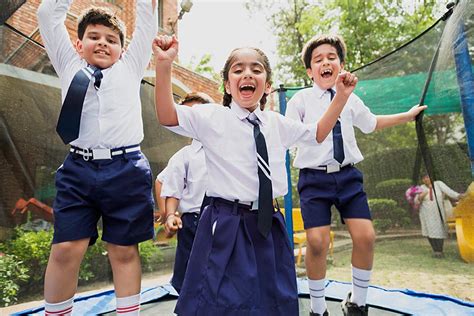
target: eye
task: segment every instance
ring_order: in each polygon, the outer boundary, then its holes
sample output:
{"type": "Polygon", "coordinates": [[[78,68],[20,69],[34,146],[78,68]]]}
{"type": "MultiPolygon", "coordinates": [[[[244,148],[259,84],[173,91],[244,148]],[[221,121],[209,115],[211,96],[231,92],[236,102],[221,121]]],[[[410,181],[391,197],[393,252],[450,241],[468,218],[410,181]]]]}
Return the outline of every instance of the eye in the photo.
{"type": "Polygon", "coordinates": [[[256,68],[256,69],[253,70],[254,73],[259,74],[263,72],[261,69],[256,68]]]}
{"type": "Polygon", "coordinates": [[[112,44],[116,44],[117,42],[113,39],[109,39],[108,42],[112,44]]]}
{"type": "Polygon", "coordinates": [[[234,69],[233,73],[238,74],[242,73],[242,69],[234,69]]]}

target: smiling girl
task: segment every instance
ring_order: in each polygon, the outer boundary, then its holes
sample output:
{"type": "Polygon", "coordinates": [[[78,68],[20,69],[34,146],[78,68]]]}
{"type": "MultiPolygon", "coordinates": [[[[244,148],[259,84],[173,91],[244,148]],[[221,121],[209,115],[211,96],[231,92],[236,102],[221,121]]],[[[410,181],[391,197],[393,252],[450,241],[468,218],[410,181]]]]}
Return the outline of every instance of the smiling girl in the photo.
{"type": "Polygon", "coordinates": [[[334,123],[358,80],[348,72],[338,77],[339,92],[328,111],[328,117],[315,124],[307,125],[287,118],[275,112],[263,111],[267,96],[271,91],[271,69],[267,56],[258,48],[239,48],[232,51],[225,64],[222,73],[225,89],[223,106],[216,104],[197,105],[192,108],[174,105],[171,90],[171,65],[178,52],[178,43],[175,37],[158,36],[153,43],[156,65],[156,109],[159,122],[166,126],[179,126],[183,132],[201,141],[204,149],[208,171],[208,188],[206,193],[211,199],[210,205],[202,212],[184,281],[175,312],[180,315],[298,315],[297,289],[293,255],[285,229],[283,215],[273,208],[271,199],[287,194],[285,162],[285,150],[297,142],[315,143],[320,129],[325,130],[325,125],[334,123]]]}

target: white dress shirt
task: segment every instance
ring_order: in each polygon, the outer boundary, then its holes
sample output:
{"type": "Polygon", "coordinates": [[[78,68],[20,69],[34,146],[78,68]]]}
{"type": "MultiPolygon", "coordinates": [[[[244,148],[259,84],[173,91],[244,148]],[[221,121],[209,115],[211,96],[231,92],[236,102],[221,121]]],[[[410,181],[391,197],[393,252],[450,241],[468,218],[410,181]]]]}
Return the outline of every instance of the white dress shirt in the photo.
{"type": "MultiPolygon", "coordinates": [[[[358,163],[364,159],[357,145],[353,126],[357,127],[364,133],[374,132],[377,122],[376,116],[366,107],[361,99],[354,94],[351,94],[340,116],[341,128],[343,140],[345,158],[342,165],[353,163],[358,163]]],[[[329,92],[320,88],[316,85],[312,87],[298,91],[291,99],[288,103],[287,107],[286,116],[301,122],[308,123],[314,123],[318,121],[329,107],[331,101],[329,92]]],[[[332,131],[322,143],[305,143],[297,144],[297,153],[293,165],[297,168],[314,168],[324,165],[333,165],[340,164],[334,159],[332,131]]]]}
{"type": "MultiPolygon", "coordinates": [[[[253,131],[253,125],[245,119],[251,115],[249,111],[232,102],[230,108],[215,104],[196,105],[192,107],[176,105],[179,123],[180,127],[194,138],[200,139],[203,145],[208,173],[208,184],[207,195],[213,197],[220,197],[231,201],[236,200],[247,202],[256,201],[258,197],[258,189],[259,185],[256,146],[253,131]]],[[[258,108],[252,113],[260,120],[260,129],[265,138],[268,152],[274,198],[287,194],[287,177],[285,165],[285,154],[287,149],[298,141],[302,141],[310,143],[316,142],[316,124],[305,125],[300,122],[287,118],[275,112],[262,111],[258,108]]]]}
{"type": "Polygon", "coordinates": [[[173,197],[180,200],[178,210],[181,213],[199,213],[207,187],[207,170],[205,162],[205,156],[202,144],[198,141],[194,140],[191,144],[181,149],[171,157],[166,168],[160,174],[165,173],[161,178],[162,182],[161,197],[173,197]]]}
{"type": "MultiPolygon", "coordinates": [[[[85,97],[81,119],[79,137],[70,144],[83,148],[114,148],[138,144],[144,139],[140,95],[140,84],[152,52],[151,43],[157,31],[157,20],[156,9],[153,13],[151,0],[137,0],[137,15],[136,24],[131,43],[118,61],[109,68],[102,70],[103,76],[100,89],[96,91],[91,80],[85,97]]],[[[62,101],[64,101],[72,79],[79,70],[87,66],[87,62],[80,57],[74,48],[64,23],[72,0],[43,0],[38,10],[39,29],[49,57],[59,77],[61,83],[62,101]]]]}

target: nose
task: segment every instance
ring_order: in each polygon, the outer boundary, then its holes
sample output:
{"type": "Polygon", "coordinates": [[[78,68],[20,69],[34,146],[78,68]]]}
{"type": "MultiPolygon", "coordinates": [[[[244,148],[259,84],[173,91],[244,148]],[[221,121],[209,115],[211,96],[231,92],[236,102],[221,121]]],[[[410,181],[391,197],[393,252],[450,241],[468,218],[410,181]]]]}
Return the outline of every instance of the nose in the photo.
{"type": "Polygon", "coordinates": [[[249,68],[245,68],[244,71],[244,78],[251,78],[253,77],[253,73],[251,69],[249,68]]]}
{"type": "Polygon", "coordinates": [[[107,40],[103,37],[101,37],[98,42],[99,45],[102,46],[107,46],[107,40]]]}

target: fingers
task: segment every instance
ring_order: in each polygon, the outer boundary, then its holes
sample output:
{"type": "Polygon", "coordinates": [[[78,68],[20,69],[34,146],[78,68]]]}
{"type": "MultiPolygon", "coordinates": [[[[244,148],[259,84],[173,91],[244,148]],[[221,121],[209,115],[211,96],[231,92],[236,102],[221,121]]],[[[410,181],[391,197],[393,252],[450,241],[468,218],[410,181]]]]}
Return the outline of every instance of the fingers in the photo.
{"type": "Polygon", "coordinates": [[[342,73],[338,75],[338,79],[340,82],[341,80],[343,84],[347,86],[352,86],[357,84],[358,80],[358,78],[353,74],[349,72],[342,72],[342,73]]]}

